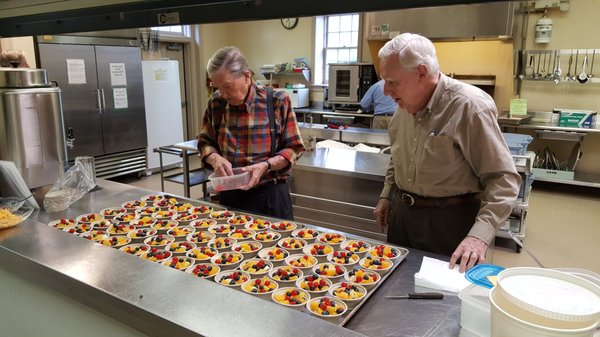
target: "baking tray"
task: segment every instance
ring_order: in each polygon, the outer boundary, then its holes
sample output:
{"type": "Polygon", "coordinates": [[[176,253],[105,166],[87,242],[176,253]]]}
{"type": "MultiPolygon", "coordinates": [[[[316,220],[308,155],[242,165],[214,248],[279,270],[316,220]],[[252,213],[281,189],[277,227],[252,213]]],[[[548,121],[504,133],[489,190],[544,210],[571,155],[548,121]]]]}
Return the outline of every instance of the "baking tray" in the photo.
{"type": "MultiPolygon", "coordinates": [[[[312,314],[304,306],[300,311],[308,315],[326,320],[343,327],[358,311],[388,278],[403,261],[409,253],[408,249],[380,241],[349,234],[344,232],[336,231],[326,228],[295,221],[290,221],[300,226],[304,226],[304,228],[314,229],[320,233],[327,232],[344,234],[347,239],[364,241],[368,243],[372,246],[382,244],[390,246],[399,250],[400,254],[393,262],[393,265],[387,273],[381,276],[381,281],[372,288],[367,290],[367,293],[362,300],[351,309],[344,314],[334,319],[330,318],[326,319],[312,314]]],[[[195,206],[199,206],[203,205],[212,207],[214,211],[230,210],[237,214],[246,214],[256,218],[266,219],[272,222],[282,221],[281,219],[265,216],[231,208],[226,208],[220,205],[186,198],[165,193],[156,193],[156,195],[164,195],[170,198],[174,198],[181,202],[189,203],[195,206]]],[[[270,296],[266,297],[259,296],[258,298],[262,300],[269,301],[274,303],[270,296]]],[[[246,293],[239,288],[233,288],[239,291],[242,296],[254,296],[246,293]]],[[[319,296],[330,295],[327,293],[319,296]]],[[[239,270],[240,266],[234,269],[239,270]]],[[[285,308],[291,310],[297,310],[295,309],[285,308]]],[[[119,208],[119,205],[114,206],[119,208]]],[[[253,257],[258,257],[258,254],[253,257]]]]}

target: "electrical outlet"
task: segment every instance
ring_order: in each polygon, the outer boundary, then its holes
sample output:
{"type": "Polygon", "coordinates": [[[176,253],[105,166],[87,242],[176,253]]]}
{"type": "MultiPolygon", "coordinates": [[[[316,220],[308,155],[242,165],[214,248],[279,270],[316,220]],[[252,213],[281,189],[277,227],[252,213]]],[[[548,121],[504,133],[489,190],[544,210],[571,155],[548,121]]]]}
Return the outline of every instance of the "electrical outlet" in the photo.
{"type": "Polygon", "coordinates": [[[559,0],[536,0],[535,3],[535,9],[555,8],[560,6],[561,1],[559,0]]]}

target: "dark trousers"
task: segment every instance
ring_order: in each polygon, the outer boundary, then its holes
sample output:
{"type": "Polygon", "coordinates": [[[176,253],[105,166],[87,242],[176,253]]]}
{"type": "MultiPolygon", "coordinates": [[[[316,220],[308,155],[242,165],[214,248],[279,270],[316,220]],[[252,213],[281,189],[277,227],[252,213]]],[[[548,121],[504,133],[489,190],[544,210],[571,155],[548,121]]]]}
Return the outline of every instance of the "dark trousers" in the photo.
{"type": "Polygon", "coordinates": [[[387,241],[391,243],[406,247],[410,247],[435,253],[450,256],[461,242],[465,238],[472,227],[480,207],[480,200],[474,200],[468,203],[443,208],[407,206],[402,199],[399,192],[396,192],[392,201],[392,208],[387,236],[387,241]]]}
{"type": "Polygon", "coordinates": [[[281,182],[275,183],[271,181],[263,185],[258,186],[246,191],[242,190],[233,190],[220,192],[219,196],[220,204],[226,206],[243,210],[250,212],[289,220],[293,220],[292,204],[289,189],[289,184],[281,182]]]}

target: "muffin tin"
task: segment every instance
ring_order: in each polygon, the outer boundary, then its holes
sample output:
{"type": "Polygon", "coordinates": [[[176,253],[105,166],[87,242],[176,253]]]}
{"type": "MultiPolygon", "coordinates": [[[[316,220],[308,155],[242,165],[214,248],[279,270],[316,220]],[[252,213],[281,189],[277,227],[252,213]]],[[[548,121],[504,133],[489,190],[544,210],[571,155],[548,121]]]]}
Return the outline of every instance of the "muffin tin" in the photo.
{"type": "MultiPolygon", "coordinates": [[[[270,280],[290,289],[298,289],[304,279],[318,276],[313,269],[325,265],[335,265],[331,253],[352,252],[345,243],[360,243],[365,245],[361,252],[355,251],[361,261],[340,265],[340,269],[344,271],[343,275],[335,275],[332,280],[325,278],[329,286],[322,292],[305,291],[306,299],[304,305],[294,305],[294,309],[329,321],[342,326],[351,318],[404,259],[408,253],[407,249],[332,231],[324,228],[315,228],[298,223],[259,218],[254,215],[238,214],[225,209],[169,195],[143,196],[143,197],[94,213],[83,214],[74,219],[60,219],[50,222],[49,226],[69,232],[65,227],[76,228],[82,227],[80,220],[87,220],[83,227],[90,226],[89,216],[93,214],[93,218],[105,218],[119,226],[133,226],[134,230],[143,229],[168,238],[164,245],[146,246],[141,242],[129,245],[131,238],[121,233],[114,235],[107,229],[105,240],[110,240],[114,237],[124,242],[115,243],[114,248],[121,250],[144,246],[146,250],[130,251],[132,255],[147,259],[149,253],[153,256],[160,255],[156,262],[172,268],[174,259],[188,261],[187,266],[182,263],[176,264],[176,268],[191,274],[191,277],[209,279],[221,285],[222,275],[236,272],[255,283],[257,279],[270,280]],[[356,270],[365,269],[360,263],[368,260],[372,251],[380,254],[371,258],[392,263],[386,270],[367,270],[378,277],[377,283],[357,286],[366,293],[361,299],[345,302],[333,297],[329,290],[333,284],[351,283],[356,270]],[[211,250],[213,255],[204,260],[191,257],[188,252],[177,256],[168,250],[167,245],[175,242],[176,237],[166,234],[168,230],[178,225],[191,231],[185,235],[178,235],[176,244],[189,242],[198,249],[207,249],[208,240],[200,243],[189,240],[193,236],[204,232],[203,239],[228,239],[233,242],[231,246],[211,250]],[[288,261],[293,257],[297,258],[304,255],[315,258],[316,263],[306,268],[299,268],[300,276],[295,282],[287,282],[273,279],[271,274],[283,267],[294,268],[289,266],[288,261]],[[324,316],[311,312],[308,303],[324,296],[339,300],[346,308],[342,314],[324,316]],[[267,260],[269,265],[265,273],[252,275],[240,270],[241,266],[245,261],[266,258],[269,251],[279,250],[287,257],[281,260],[267,260]],[[257,246],[255,252],[237,252],[242,258],[232,264],[214,264],[221,254],[232,254],[234,248],[251,242],[257,246]],[[226,235],[236,230],[250,232],[246,239],[255,241],[242,241],[235,246],[235,240],[226,235]],[[316,245],[327,247],[331,252],[311,256],[311,249],[316,245]],[[282,249],[283,242],[294,243],[297,241],[302,243],[302,248],[297,250],[282,249]],[[210,275],[198,275],[200,268],[204,269],[211,265],[210,275]],[[150,214],[142,214],[143,207],[148,208],[147,212],[155,210],[150,207],[157,207],[161,210],[150,214]],[[249,225],[259,219],[262,228],[253,228],[249,225]],[[229,227],[230,231],[220,232],[215,230],[217,226],[229,227]],[[249,221],[227,221],[236,216],[249,221]],[[330,242],[331,237],[345,239],[340,242],[330,242]],[[131,214],[132,222],[122,218],[125,214],[131,214]],[[158,221],[169,224],[155,228],[158,221]],[[150,223],[142,223],[142,217],[147,217],[150,223]],[[107,216],[104,210],[110,210],[113,217],[107,216]],[[266,235],[272,235],[272,239],[264,240],[266,235]],[[306,232],[312,232],[312,237],[306,237],[306,232]],[[386,254],[393,251],[393,257],[386,254]],[[176,208],[172,206],[186,205],[176,208]]],[[[263,294],[254,294],[243,290],[241,282],[233,288],[240,290],[240,296],[253,296],[277,303],[270,292],[263,294]]]]}

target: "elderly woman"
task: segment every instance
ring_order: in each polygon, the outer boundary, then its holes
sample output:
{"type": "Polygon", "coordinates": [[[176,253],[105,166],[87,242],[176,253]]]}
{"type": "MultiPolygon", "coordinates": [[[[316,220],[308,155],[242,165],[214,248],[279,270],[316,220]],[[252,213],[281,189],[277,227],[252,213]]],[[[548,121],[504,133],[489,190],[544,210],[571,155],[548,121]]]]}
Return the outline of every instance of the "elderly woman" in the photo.
{"type": "Polygon", "coordinates": [[[287,219],[293,219],[291,200],[288,183],[291,176],[291,167],[301,153],[305,150],[299,130],[295,114],[292,110],[290,97],[283,91],[270,89],[256,83],[252,77],[252,72],[244,55],[235,47],[226,47],[217,51],[208,62],[207,71],[212,84],[217,90],[209,100],[198,142],[199,154],[203,161],[209,164],[219,176],[233,175],[233,167],[250,173],[250,182],[239,189],[219,192],[220,204],[262,214],[287,219]]]}

